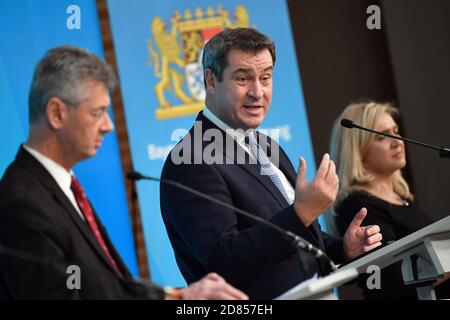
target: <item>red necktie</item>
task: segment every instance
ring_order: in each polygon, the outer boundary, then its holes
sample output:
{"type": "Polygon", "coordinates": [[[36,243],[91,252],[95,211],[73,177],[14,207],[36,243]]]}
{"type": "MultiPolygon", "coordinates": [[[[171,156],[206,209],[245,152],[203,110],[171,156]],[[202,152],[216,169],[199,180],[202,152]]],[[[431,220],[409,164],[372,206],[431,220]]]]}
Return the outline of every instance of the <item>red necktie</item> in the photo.
{"type": "Polygon", "coordinates": [[[97,223],[96,223],[92,209],[90,205],[82,187],[79,181],[72,175],[71,185],[71,189],[75,197],[76,201],[86,220],[91,229],[95,236],[100,246],[104,252],[119,275],[122,275],[116,263],[112,257],[109,251],[99,230],[97,223]]]}

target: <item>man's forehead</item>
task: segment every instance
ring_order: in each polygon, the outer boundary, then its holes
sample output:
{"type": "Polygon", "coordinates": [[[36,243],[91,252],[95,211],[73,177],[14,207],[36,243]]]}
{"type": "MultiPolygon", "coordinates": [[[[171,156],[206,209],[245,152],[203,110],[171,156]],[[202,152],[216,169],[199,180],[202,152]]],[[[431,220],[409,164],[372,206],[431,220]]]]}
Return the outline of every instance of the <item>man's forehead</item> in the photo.
{"type": "Polygon", "coordinates": [[[90,85],[86,87],[82,91],[80,103],[91,105],[94,105],[98,107],[103,107],[101,106],[108,107],[111,103],[110,94],[105,84],[99,82],[96,83],[90,83],[90,85]]]}
{"type": "Polygon", "coordinates": [[[268,71],[273,69],[273,64],[272,57],[268,49],[264,49],[255,53],[256,52],[247,52],[235,49],[234,49],[229,52],[228,59],[228,68],[232,69],[232,72],[238,71],[239,69],[246,70],[255,70],[253,69],[268,71]]]}
{"type": "Polygon", "coordinates": [[[228,61],[230,62],[236,60],[256,60],[254,59],[261,60],[267,60],[271,62],[272,62],[272,57],[270,51],[266,48],[253,52],[255,51],[245,51],[238,49],[231,49],[228,54],[228,61]]]}

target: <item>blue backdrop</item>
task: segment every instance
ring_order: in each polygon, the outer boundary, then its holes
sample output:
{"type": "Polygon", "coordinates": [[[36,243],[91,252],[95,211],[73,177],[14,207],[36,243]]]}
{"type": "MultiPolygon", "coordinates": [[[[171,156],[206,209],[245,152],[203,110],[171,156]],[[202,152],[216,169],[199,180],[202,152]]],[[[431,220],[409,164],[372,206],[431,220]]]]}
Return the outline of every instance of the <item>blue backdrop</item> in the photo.
{"type": "MultiPolygon", "coordinates": [[[[18,0],[16,1],[0,1],[0,177],[14,157],[20,144],[25,141],[28,133],[28,92],[34,68],[37,62],[49,48],[64,44],[70,44],[89,49],[103,57],[103,53],[95,0],[18,0]],[[72,15],[66,12],[69,5],[77,5],[81,11],[81,29],[69,30],[65,22],[72,15]]],[[[133,275],[138,275],[137,263],[123,180],[116,133],[112,133],[106,136],[102,147],[95,158],[83,162],[75,167],[75,171],[115,244],[133,275]]]]}

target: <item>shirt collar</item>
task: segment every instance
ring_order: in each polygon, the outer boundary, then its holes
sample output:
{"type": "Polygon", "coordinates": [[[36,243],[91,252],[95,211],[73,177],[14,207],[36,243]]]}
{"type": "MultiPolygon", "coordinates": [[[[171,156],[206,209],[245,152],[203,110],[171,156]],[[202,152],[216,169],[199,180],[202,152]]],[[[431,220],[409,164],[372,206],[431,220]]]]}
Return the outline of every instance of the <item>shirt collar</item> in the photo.
{"type": "Polygon", "coordinates": [[[42,164],[54,179],[62,190],[70,190],[71,182],[71,175],[73,175],[73,170],[68,171],[62,166],[46,156],[34,149],[24,144],[23,147],[42,164]]]}
{"type": "Polygon", "coordinates": [[[241,130],[237,130],[231,127],[220,119],[206,106],[205,107],[203,111],[203,116],[204,116],[218,127],[229,135],[239,143],[244,145],[244,142],[245,136],[255,131],[256,130],[251,130],[245,131],[241,130]]]}

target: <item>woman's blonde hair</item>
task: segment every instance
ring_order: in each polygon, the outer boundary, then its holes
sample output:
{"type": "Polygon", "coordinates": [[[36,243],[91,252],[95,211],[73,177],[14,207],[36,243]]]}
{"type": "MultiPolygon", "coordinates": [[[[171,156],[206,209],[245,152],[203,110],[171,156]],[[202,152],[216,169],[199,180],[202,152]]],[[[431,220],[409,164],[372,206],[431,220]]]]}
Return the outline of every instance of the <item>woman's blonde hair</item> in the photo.
{"type": "MultiPolygon", "coordinates": [[[[388,103],[366,102],[368,103],[353,103],[347,106],[341,114],[336,120],[333,127],[330,148],[330,156],[335,161],[337,173],[340,181],[337,199],[335,203],[335,208],[352,190],[361,190],[373,181],[374,177],[371,173],[364,165],[363,160],[366,153],[374,139],[374,134],[361,130],[343,128],[340,123],[343,118],[349,119],[363,127],[374,129],[377,119],[386,112],[395,119],[398,118],[398,110],[392,104],[388,103]]],[[[413,200],[413,195],[410,191],[409,187],[402,175],[400,169],[394,173],[394,191],[404,199],[413,200]]],[[[330,225],[329,217],[326,218],[329,228],[334,229],[330,225]]]]}

